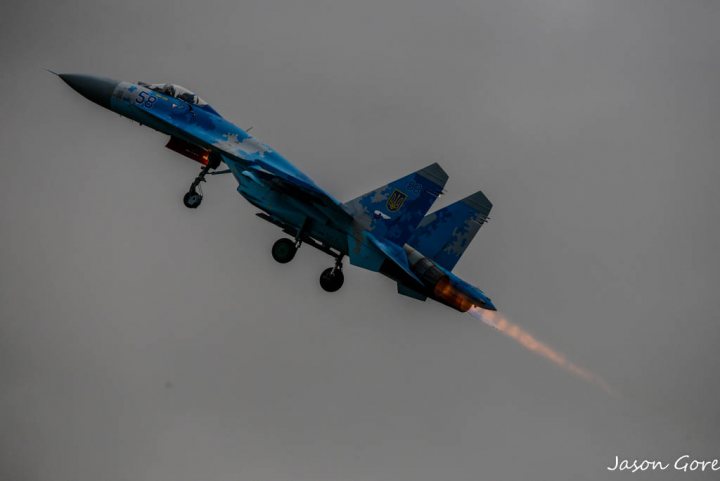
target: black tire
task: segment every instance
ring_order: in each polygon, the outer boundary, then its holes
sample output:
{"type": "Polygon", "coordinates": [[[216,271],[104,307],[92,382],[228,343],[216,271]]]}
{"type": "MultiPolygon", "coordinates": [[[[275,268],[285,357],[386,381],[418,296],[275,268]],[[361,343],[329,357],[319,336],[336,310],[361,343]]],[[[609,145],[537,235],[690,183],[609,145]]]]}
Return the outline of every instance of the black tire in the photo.
{"type": "Polygon", "coordinates": [[[332,268],[328,268],[323,271],[320,277],[320,284],[323,289],[328,292],[335,292],[339,290],[342,286],[344,282],[344,277],[343,273],[341,269],[332,268]]]}
{"type": "Polygon", "coordinates": [[[202,195],[195,191],[189,191],[184,195],[183,199],[183,203],[187,208],[194,209],[198,207],[201,204],[203,197],[202,195]]]}
{"type": "Polygon", "coordinates": [[[286,238],[282,238],[277,241],[273,244],[272,251],[272,255],[275,260],[280,263],[287,263],[291,261],[294,257],[297,251],[297,248],[295,244],[292,240],[286,238]]]}

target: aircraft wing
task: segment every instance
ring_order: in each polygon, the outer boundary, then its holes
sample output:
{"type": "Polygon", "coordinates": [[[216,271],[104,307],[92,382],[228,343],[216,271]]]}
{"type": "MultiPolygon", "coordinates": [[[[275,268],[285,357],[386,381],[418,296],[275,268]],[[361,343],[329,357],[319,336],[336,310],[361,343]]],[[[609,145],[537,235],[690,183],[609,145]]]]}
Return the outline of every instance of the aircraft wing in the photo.
{"type": "Polygon", "coordinates": [[[267,184],[270,188],[299,200],[313,205],[322,213],[341,227],[349,225],[352,221],[352,217],[346,210],[340,202],[335,199],[329,194],[314,184],[308,184],[299,179],[289,178],[284,177],[260,168],[252,168],[252,173],[267,184]]]}

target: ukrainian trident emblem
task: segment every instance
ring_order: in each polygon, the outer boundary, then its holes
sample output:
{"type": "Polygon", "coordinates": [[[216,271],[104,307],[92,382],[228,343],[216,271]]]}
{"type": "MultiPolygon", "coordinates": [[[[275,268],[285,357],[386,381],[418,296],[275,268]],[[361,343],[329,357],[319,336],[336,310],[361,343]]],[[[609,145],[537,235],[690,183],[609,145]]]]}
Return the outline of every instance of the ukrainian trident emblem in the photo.
{"type": "Polygon", "coordinates": [[[406,194],[398,190],[394,190],[387,200],[386,206],[389,211],[394,212],[400,209],[404,203],[407,198],[406,194]]]}

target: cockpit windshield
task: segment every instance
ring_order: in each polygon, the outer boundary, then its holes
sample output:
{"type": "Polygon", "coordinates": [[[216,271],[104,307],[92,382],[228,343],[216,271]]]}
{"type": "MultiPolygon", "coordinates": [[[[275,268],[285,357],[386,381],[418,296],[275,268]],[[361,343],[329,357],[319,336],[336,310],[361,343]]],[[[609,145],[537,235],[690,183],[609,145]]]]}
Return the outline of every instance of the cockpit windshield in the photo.
{"type": "Polygon", "coordinates": [[[188,103],[201,106],[207,105],[207,103],[191,91],[179,85],[167,83],[157,83],[153,84],[142,82],[138,82],[138,84],[149,89],[184,101],[188,103]]]}

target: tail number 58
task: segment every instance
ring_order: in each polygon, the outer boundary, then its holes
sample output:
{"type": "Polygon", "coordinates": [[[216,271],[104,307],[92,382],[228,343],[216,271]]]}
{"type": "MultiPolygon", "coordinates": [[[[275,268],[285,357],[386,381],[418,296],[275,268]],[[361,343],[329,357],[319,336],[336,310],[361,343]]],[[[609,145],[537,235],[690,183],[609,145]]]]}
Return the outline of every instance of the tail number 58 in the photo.
{"type": "Polygon", "coordinates": [[[137,96],[135,100],[137,104],[143,104],[147,108],[151,108],[157,99],[158,98],[144,91],[140,91],[137,96]]]}

